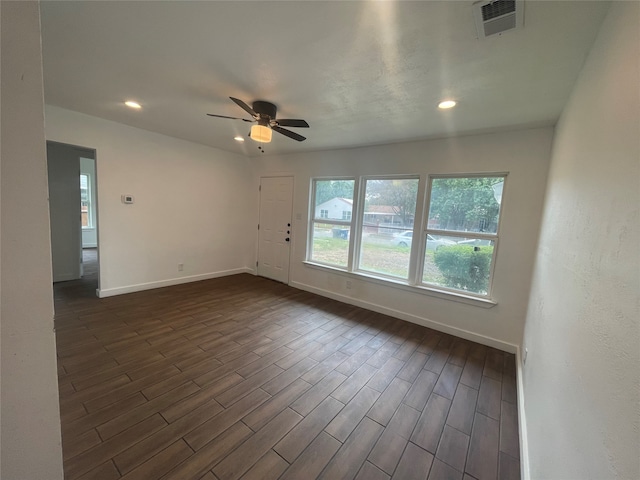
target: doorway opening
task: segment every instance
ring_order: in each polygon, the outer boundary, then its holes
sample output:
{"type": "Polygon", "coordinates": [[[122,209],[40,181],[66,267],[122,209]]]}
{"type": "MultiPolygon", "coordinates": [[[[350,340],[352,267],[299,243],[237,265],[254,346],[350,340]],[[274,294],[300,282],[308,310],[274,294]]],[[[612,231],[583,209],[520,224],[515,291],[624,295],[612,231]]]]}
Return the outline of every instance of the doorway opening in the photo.
{"type": "Polygon", "coordinates": [[[99,288],[98,202],[97,185],[96,151],[90,148],[56,142],[47,141],[47,154],[53,281],[57,284],[63,282],[62,288],[81,288],[91,296],[95,296],[99,288]]]}

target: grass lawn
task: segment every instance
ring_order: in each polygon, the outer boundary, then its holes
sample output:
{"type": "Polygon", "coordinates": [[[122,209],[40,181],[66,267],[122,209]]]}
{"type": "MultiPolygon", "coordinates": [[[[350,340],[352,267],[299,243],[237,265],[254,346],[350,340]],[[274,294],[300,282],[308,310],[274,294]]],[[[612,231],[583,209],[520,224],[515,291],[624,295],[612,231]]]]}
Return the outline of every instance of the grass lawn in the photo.
{"type": "MultiPolygon", "coordinates": [[[[377,273],[388,276],[406,280],[408,276],[410,260],[410,247],[403,247],[392,245],[388,237],[370,235],[364,238],[361,247],[361,257],[359,263],[359,269],[366,272],[377,273]]],[[[326,236],[316,235],[313,240],[313,251],[312,260],[342,267],[347,267],[348,257],[349,240],[341,238],[335,238],[327,231],[326,236]]],[[[451,285],[443,275],[434,260],[435,252],[431,250],[427,250],[425,255],[422,274],[422,283],[431,285],[456,288],[465,291],[466,287],[459,284],[451,285]]],[[[486,294],[485,289],[476,290],[468,289],[477,293],[486,294]]],[[[487,280],[489,274],[487,269],[487,280]]]]}
{"type": "MultiPolygon", "coordinates": [[[[360,264],[360,269],[406,279],[408,275],[410,256],[410,248],[391,245],[386,241],[367,241],[362,244],[362,248],[360,264]]],[[[327,237],[315,237],[313,243],[313,260],[325,263],[346,267],[348,259],[348,240],[339,238],[327,237]]],[[[425,262],[423,280],[431,282],[442,282],[443,278],[433,261],[433,251],[427,251],[425,262]]]]}

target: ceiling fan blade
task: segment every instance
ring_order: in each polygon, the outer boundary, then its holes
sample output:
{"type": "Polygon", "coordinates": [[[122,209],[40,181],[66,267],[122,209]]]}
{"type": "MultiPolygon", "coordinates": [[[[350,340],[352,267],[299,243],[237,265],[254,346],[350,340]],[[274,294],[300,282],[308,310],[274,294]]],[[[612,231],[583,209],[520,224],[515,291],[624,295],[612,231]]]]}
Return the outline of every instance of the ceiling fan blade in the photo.
{"type": "Polygon", "coordinates": [[[304,137],[292,131],[284,129],[276,125],[275,125],[270,128],[275,131],[288,137],[301,142],[302,141],[306,140],[306,137],[304,137]]]}
{"type": "Polygon", "coordinates": [[[241,120],[247,122],[254,122],[254,120],[250,120],[242,118],[233,117],[220,115],[212,114],[207,113],[206,115],[214,117],[232,119],[241,120]]]}
{"type": "Polygon", "coordinates": [[[309,128],[309,124],[304,120],[300,119],[277,119],[276,122],[277,126],[292,127],[309,128]]]}
{"type": "Polygon", "coordinates": [[[228,97],[253,117],[257,117],[258,116],[255,111],[244,102],[243,101],[233,97],[228,97]]]}

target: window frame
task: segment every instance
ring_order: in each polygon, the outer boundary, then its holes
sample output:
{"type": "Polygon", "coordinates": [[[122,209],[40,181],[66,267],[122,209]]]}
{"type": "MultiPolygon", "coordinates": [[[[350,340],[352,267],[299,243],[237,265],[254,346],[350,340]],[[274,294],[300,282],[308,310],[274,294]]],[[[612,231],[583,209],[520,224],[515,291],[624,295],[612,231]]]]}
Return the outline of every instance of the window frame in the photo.
{"type": "Polygon", "coordinates": [[[432,189],[434,179],[477,178],[503,178],[503,192],[508,172],[490,173],[458,174],[430,174],[427,179],[427,191],[424,200],[425,200],[422,239],[421,261],[418,265],[416,284],[425,288],[451,294],[469,296],[486,300],[492,300],[493,281],[499,243],[500,231],[502,224],[503,204],[501,199],[498,216],[496,232],[492,233],[449,230],[428,228],[432,189]],[[425,258],[427,253],[426,235],[450,237],[465,239],[471,238],[479,240],[486,240],[493,241],[493,248],[489,270],[489,279],[486,295],[429,283],[423,280],[425,258]]]}
{"type": "Polygon", "coordinates": [[[93,229],[94,227],[92,201],[92,178],[89,173],[81,172],[79,177],[85,176],[87,179],[87,224],[86,226],[81,226],[82,229],[93,229]]]}
{"type": "Polygon", "coordinates": [[[368,175],[359,177],[358,215],[355,230],[352,234],[356,238],[354,245],[353,272],[369,277],[385,279],[395,282],[401,282],[408,285],[416,285],[412,280],[412,274],[415,270],[414,266],[416,227],[420,224],[416,220],[420,211],[422,176],[418,174],[396,174],[394,175],[368,175]],[[413,218],[413,227],[404,229],[404,231],[410,230],[413,232],[412,239],[412,244],[410,248],[409,264],[406,278],[373,271],[362,268],[360,264],[362,251],[362,237],[364,225],[366,186],[368,180],[418,180],[418,188],[416,194],[416,203],[413,218]]]}
{"type": "Polygon", "coordinates": [[[504,182],[502,197],[504,199],[504,188],[509,172],[493,172],[417,174],[396,174],[372,175],[310,177],[309,211],[305,260],[302,262],[309,267],[331,272],[348,278],[361,277],[370,282],[409,292],[426,294],[433,297],[485,308],[491,308],[497,304],[492,295],[495,278],[494,274],[498,256],[498,247],[504,212],[504,204],[501,199],[496,234],[480,232],[462,232],[428,228],[429,212],[433,179],[440,178],[469,178],[502,177],[504,182]],[[401,179],[417,179],[418,183],[413,228],[406,228],[413,231],[410,253],[408,279],[360,269],[361,238],[364,219],[364,198],[366,194],[366,180],[372,179],[386,180],[401,179]],[[465,238],[487,239],[494,242],[494,248],[492,253],[487,294],[485,295],[423,282],[423,274],[427,244],[427,234],[465,238]],[[315,218],[315,205],[316,185],[318,181],[341,181],[346,180],[354,182],[351,221],[315,218]],[[312,259],[315,223],[333,224],[350,227],[346,267],[312,259]]]}
{"type": "Polygon", "coordinates": [[[356,206],[356,196],[358,192],[358,178],[350,176],[344,177],[338,176],[336,177],[312,177],[311,182],[309,206],[309,222],[306,261],[317,265],[339,270],[344,271],[351,271],[352,267],[353,258],[354,218],[357,218],[354,214],[354,210],[356,206]],[[316,204],[315,206],[317,181],[354,181],[352,204],[352,211],[351,220],[333,219],[315,216],[316,204]],[[313,252],[314,228],[317,223],[342,226],[348,226],[350,231],[348,238],[347,267],[320,261],[312,258],[313,252]]]}

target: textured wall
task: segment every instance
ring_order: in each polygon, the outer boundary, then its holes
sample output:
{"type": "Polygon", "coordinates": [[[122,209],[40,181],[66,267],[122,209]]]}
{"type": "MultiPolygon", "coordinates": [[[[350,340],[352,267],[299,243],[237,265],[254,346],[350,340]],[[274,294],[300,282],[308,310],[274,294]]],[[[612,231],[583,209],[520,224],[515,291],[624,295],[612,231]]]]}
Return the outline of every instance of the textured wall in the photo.
{"type": "Polygon", "coordinates": [[[44,130],[42,74],[38,2],[0,2],[1,30],[1,139],[1,263],[0,298],[1,368],[1,399],[0,424],[1,463],[0,478],[8,480],[54,480],[63,478],[55,344],[53,328],[53,309],[46,156],[44,130]]]}
{"type": "Polygon", "coordinates": [[[640,190],[640,88],[639,64],[640,58],[640,4],[636,2],[614,2],[557,127],[542,230],[523,344],[529,351],[524,370],[524,385],[531,477],[535,479],[636,479],[640,478],[639,409],[640,352],[639,318],[640,266],[638,248],[640,244],[639,222],[640,190]]]}

